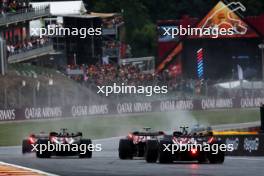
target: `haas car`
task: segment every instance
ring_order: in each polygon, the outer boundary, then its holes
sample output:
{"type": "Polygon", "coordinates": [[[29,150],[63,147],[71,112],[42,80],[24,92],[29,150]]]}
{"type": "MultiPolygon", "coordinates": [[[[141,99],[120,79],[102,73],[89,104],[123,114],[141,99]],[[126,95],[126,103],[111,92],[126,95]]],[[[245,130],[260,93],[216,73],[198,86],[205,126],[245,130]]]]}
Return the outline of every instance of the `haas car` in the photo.
{"type": "Polygon", "coordinates": [[[146,141],[151,140],[157,140],[164,135],[164,132],[160,131],[155,132],[150,130],[152,129],[150,128],[143,128],[143,131],[135,131],[131,133],[129,133],[127,137],[123,139],[120,139],[119,144],[119,158],[122,159],[133,159],[133,157],[143,157],[145,156],[146,142],[146,141]]]}
{"type": "Polygon", "coordinates": [[[84,147],[89,148],[88,145],[92,145],[92,143],[91,139],[84,139],[81,132],[73,133],[69,133],[67,129],[61,129],[61,131],[57,133],[58,132],[51,132],[48,134],[44,133],[36,134],[31,134],[28,138],[23,140],[22,145],[22,152],[23,154],[32,152],[36,152],[36,156],[39,158],[49,158],[52,156],[78,156],[81,158],[91,158],[92,156],[92,151],[88,150],[84,152],[80,150],[80,145],[87,145],[84,147]],[[45,145],[47,146],[51,144],[54,146],[60,146],[62,147],[56,147],[51,150],[40,151],[40,147],[41,145],[45,145]],[[37,146],[36,151],[34,150],[34,146],[37,146]]]}
{"type": "Polygon", "coordinates": [[[151,163],[159,161],[159,163],[171,163],[175,161],[198,161],[198,163],[223,163],[225,158],[225,151],[220,151],[220,145],[224,145],[222,141],[217,139],[213,134],[211,128],[197,128],[193,129],[189,134],[187,130],[188,127],[181,127],[182,131],[174,131],[172,135],[165,135],[162,139],[158,140],[154,139],[146,141],[146,151],[145,158],[147,162],[151,163]],[[179,150],[180,145],[191,146],[185,150],[179,150]],[[214,148],[218,148],[217,152],[212,150],[211,149],[214,144],[214,148]],[[205,151],[205,144],[208,147],[205,151]],[[200,144],[200,146],[197,145],[200,144]]]}

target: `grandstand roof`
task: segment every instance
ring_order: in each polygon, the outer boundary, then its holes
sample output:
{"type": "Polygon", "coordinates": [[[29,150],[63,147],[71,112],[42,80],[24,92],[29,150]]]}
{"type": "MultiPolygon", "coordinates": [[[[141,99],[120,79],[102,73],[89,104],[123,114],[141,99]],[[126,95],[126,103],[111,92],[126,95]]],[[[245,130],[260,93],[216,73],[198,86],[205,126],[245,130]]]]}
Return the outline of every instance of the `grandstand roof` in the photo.
{"type": "Polygon", "coordinates": [[[101,13],[91,12],[90,15],[92,15],[102,18],[110,18],[115,16],[119,14],[115,13],[101,13]]]}
{"type": "Polygon", "coordinates": [[[62,15],[68,15],[72,14],[73,15],[80,14],[86,12],[86,10],[82,1],[81,0],[79,1],[55,1],[39,2],[35,2],[29,3],[34,7],[42,6],[49,5],[50,5],[50,11],[51,15],[57,16],[62,15]]]}

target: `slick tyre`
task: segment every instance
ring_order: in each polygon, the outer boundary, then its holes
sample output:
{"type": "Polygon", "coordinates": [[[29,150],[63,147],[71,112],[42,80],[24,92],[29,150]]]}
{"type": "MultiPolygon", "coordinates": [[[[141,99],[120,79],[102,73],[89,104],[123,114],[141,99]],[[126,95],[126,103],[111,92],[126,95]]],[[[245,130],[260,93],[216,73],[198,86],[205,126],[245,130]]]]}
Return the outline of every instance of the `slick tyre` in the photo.
{"type": "MultiPolygon", "coordinates": [[[[79,151],[79,158],[92,158],[92,151],[88,150],[87,149],[85,153],[82,153],[82,151],[79,151]]],[[[80,141],[80,145],[86,145],[86,147],[92,144],[92,141],[89,139],[83,139],[80,141]]]]}
{"type": "Polygon", "coordinates": [[[159,144],[157,140],[149,140],[147,141],[146,142],[146,147],[145,158],[146,162],[151,163],[156,163],[158,158],[159,150],[159,144]]]}
{"type": "Polygon", "coordinates": [[[163,164],[170,163],[172,163],[173,162],[172,157],[172,153],[170,151],[166,151],[165,149],[165,145],[166,145],[170,143],[167,141],[160,141],[159,148],[159,162],[163,164]]]}
{"type": "MultiPolygon", "coordinates": [[[[213,154],[213,152],[210,152],[208,155],[208,159],[209,163],[214,164],[220,164],[224,163],[225,157],[225,152],[223,151],[218,150],[218,153],[217,154],[213,154]]],[[[223,143],[221,142],[216,142],[211,145],[218,145],[218,149],[219,149],[221,144],[223,143]]]]}
{"type": "Polygon", "coordinates": [[[22,143],[22,154],[28,153],[31,152],[32,148],[32,147],[28,140],[23,140],[22,143]]]}
{"type": "Polygon", "coordinates": [[[131,141],[127,139],[120,139],[119,144],[119,158],[122,159],[132,159],[133,157],[133,145],[132,141],[131,141]]]}
{"type": "Polygon", "coordinates": [[[199,152],[198,156],[199,155],[197,160],[198,160],[199,165],[200,164],[203,164],[207,162],[207,160],[206,153],[204,152],[199,152]]]}
{"type": "Polygon", "coordinates": [[[40,150],[40,146],[42,145],[46,145],[47,148],[48,146],[48,144],[49,140],[47,139],[38,139],[37,143],[38,145],[38,151],[36,151],[36,157],[39,158],[50,158],[51,156],[51,152],[47,150],[41,151],[40,150]]]}

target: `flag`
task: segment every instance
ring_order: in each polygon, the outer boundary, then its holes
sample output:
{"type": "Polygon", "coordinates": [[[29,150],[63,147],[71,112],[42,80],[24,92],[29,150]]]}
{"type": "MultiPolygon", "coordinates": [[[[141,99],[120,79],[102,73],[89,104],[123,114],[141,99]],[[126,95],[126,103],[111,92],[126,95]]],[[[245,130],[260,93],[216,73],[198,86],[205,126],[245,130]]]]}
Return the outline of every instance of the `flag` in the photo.
{"type": "Polygon", "coordinates": [[[238,76],[239,80],[243,80],[244,79],[243,76],[243,71],[242,67],[238,64],[237,66],[238,72],[238,76]]]}
{"type": "Polygon", "coordinates": [[[105,64],[109,64],[109,56],[108,55],[103,57],[102,58],[102,63],[105,64]]]}

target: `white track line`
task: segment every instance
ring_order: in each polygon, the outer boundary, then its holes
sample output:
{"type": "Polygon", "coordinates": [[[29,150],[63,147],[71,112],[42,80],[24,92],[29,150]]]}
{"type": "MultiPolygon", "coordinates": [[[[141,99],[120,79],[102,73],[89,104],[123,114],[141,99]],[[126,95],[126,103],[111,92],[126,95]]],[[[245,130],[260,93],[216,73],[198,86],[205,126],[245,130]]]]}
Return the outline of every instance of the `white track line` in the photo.
{"type": "Polygon", "coordinates": [[[4,162],[0,161],[0,164],[9,166],[14,167],[21,169],[29,170],[30,171],[40,174],[50,176],[58,176],[60,175],[53,174],[46,172],[41,171],[39,170],[26,167],[17,165],[4,162]]]}

